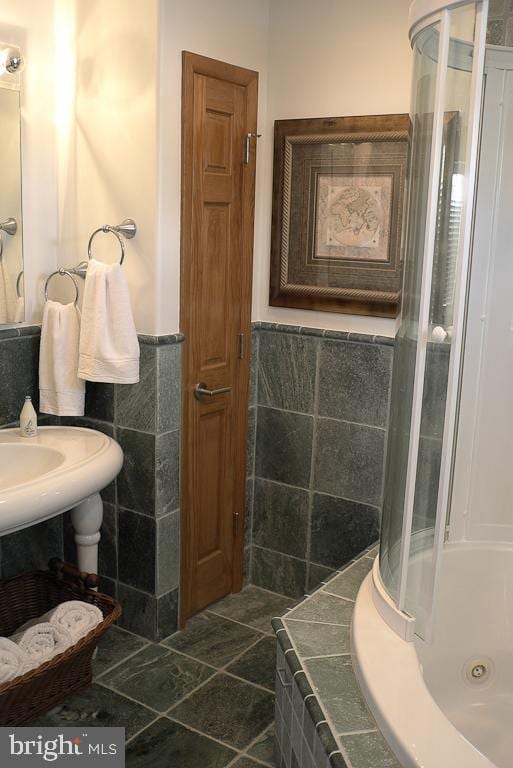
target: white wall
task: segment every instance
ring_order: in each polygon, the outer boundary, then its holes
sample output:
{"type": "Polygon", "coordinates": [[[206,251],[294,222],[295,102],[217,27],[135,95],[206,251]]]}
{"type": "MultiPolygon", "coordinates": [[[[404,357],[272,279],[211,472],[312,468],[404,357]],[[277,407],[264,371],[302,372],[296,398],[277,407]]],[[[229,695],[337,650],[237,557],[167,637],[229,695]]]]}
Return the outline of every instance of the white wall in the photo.
{"type": "Polygon", "coordinates": [[[23,198],[23,232],[25,263],[26,307],[26,318],[28,322],[38,321],[41,316],[44,280],[49,272],[55,269],[57,262],[57,205],[56,147],[54,125],[54,0],[0,0],[0,41],[17,44],[22,48],[27,62],[26,68],[22,75],[21,103],[22,107],[22,176],[23,198]]]}
{"type": "MultiPolygon", "coordinates": [[[[156,333],[158,322],[157,302],[158,260],[156,248],[157,202],[157,130],[158,0],[147,0],[143,3],[125,0],[57,0],[56,21],[66,75],[61,80],[57,93],[59,164],[59,261],[63,266],[74,265],[87,257],[87,244],[92,231],[105,224],[116,224],[129,217],[136,221],[138,229],[136,238],[126,242],[125,268],[137,328],[140,333],[156,333]]],[[[100,233],[94,240],[94,255],[105,261],[116,261],[121,255],[115,236],[100,233]]]]}
{"type": "MultiPolygon", "coordinates": [[[[159,305],[158,332],[170,332],[179,328],[180,229],[181,120],[181,51],[186,50],[259,71],[259,127],[265,122],[267,91],[269,0],[161,0],[160,137],[159,186],[160,194],[159,249],[159,287],[157,298],[159,305]]],[[[265,200],[263,194],[264,158],[261,154],[257,166],[257,196],[255,220],[255,258],[265,247],[265,200]]]]}
{"type": "MultiPolygon", "coordinates": [[[[273,121],[280,118],[366,114],[409,110],[410,54],[407,33],[408,0],[358,0],[144,0],[0,0],[0,38],[22,44],[27,60],[23,89],[23,163],[24,243],[27,285],[27,321],[39,320],[43,281],[56,264],[71,265],[85,258],[88,236],[95,227],[131,216],[139,226],[137,237],[127,244],[126,270],[138,331],[151,334],[168,333],[179,330],[181,94],[181,50],[188,50],[260,71],[259,106],[259,131],[263,133],[258,152],[255,226],[253,319],[388,334],[394,333],[394,321],[268,307],[268,284],[271,206],[273,121]]],[[[108,236],[101,236],[100,258],[117,258],[108,236]]]]}
{"type": "Polygon", "coordinates": [[[269,79],[268,105],[260,147],[264,156],[262,186],[264,191],[259,203],[262,207],[259,224],[262,231],[255,245],[255,256],[253,314],[254,319],[308,326],[389,335],[395,334],[395,320],[290,309],[268,306],[270,237],[272,188],[273,122],[277,119],[375,114],[408,112],[411,74],[411,52],[408,37],[408,11],[410,0],[357,0],[272,0],[270,24],[269,79]]]}

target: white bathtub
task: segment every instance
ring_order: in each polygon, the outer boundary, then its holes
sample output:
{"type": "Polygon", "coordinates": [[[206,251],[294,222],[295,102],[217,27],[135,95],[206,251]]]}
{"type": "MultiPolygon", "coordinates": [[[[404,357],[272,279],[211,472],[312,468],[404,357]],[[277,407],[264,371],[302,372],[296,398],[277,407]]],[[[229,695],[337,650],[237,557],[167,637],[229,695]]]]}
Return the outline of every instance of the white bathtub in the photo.
{"type": "Polygon", "coordinates": [[[404,640],[390,628],[377,610],[373,597],[373,580],[380,580],[377,564],[362,585],[355,606],[352,635],[356,671],[365,697],[380,727],[404,768],[513,768],[513,545],[463,543],[445,546],[433,644],[428,644],[416,636],[412,642],[404,640]]]}

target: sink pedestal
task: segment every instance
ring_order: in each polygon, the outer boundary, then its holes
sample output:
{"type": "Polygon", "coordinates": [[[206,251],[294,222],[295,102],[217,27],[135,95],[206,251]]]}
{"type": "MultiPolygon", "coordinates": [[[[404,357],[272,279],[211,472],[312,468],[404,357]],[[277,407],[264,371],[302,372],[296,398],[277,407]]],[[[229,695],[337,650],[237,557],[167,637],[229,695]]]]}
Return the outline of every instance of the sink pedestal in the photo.
{"type": "Polygon", "coordinates": [[[98,574],[98,544],[101,537],[100,533],[103,517],[103,503],[99,493],[94,493],[85,499],[71,510],[71,520],[74,530],[74,538],[77,549],[77,564],[80,571],[98,574]]]}

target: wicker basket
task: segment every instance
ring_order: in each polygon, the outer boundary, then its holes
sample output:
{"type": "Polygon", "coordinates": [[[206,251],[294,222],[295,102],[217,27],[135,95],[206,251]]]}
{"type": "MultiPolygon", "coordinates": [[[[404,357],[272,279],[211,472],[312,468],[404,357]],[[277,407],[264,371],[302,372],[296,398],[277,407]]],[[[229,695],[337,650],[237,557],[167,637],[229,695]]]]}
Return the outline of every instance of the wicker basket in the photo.
{"type": "Polygon", "coordinates": [[[70,600],[82,600],[97,606],[103,612],[104,620],[75,644],[62,653],[27,673],[0,685],[0,726],[21,726],[29,723],[37,717],[49,711],[70,696],[88,687],[92,679],[92,657],[98,641],[108,628],[121,614],[121,608],[118,602],[109,596],[93,591],[99,580],[97,576],[80,572],[58,560],[51,560],[50,571],[26,573],[0,582],[0,636],[10,636],[24,623],[41,615],[63,602],[70,600]]]}

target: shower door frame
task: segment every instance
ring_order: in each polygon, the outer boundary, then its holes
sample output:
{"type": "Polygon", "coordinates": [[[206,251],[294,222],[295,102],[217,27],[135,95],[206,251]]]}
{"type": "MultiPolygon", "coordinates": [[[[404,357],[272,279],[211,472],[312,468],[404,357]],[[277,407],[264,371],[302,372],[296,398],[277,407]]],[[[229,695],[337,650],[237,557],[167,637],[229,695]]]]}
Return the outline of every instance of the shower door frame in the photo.
{"type": "MultiPolygon", "coordinates": [[[[445,90],[449,59],[451,20],[450,8],[472,4],[468,2],[445,3],[445,7],[439,11],[442,4],[431,0],[418,0],[412,6],[410,14],[412,38],[425,27],[440,23],[440,37],[437,67],[434,112],[434,125],[431,148],[427,221],[424,245],[414,384],[403,519],[399,565],[398,594],[395,601],[386,595],[382,586],[378,566],[374,570],[375,602],[383,617],[404,639],[413,640],[415,618],[406,611],[406,603],[412,530],[425,376],[437,213],[439,196],[443,123],[445,111],[445,90]],[[430,13],[429,8],[439,10],[430,13]]],[[[475,193],[482,106],[488,0],[476,4],[476,25],[469,110],[470,126],[465,161],[466,179],[461,231],[456,264],[454,310],[438,490],[431,569],[431,605],[423,639],[429,642],[433,632],[433,619],[440,573],[451,487],[458,404],[466,305],[475,203],[475,193]]]]}

